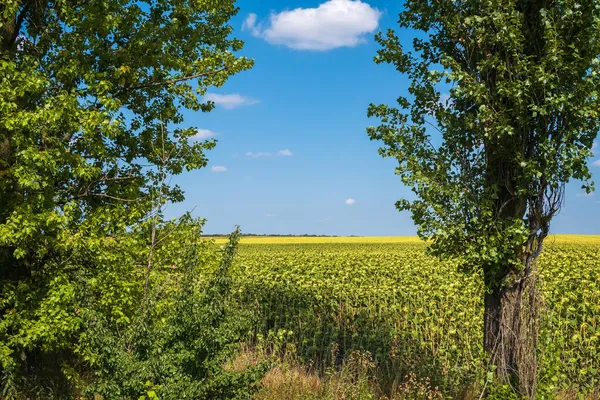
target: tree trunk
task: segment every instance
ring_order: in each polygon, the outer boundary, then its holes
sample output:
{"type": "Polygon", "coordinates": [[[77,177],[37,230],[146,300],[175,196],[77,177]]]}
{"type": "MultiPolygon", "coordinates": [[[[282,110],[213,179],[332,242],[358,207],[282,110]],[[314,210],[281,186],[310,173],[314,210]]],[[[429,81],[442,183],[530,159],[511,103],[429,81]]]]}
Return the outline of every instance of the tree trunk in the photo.
{"type": "Polygon", "coordinates": [[[501,384],[508,384],[520,395],[530,399],[535,398],[538,366],[536,353],[539,331],[538,327],[539,305],[540,301],[536,287],[536,276],[533,272],[525,279],[513,279],[511,283],[485,294],[484,303],[484,348],[489,357],[490,364],[496,366],[496,377],[501,384]]]}

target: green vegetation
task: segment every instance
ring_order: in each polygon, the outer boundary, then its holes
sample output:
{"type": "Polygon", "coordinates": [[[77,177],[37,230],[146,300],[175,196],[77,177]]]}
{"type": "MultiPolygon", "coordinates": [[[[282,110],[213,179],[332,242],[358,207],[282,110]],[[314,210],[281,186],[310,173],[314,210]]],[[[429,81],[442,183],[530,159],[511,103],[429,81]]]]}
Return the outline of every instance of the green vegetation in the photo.
{"type": "Polygon", "coordinates": [[[248,238],[239,258],[234,258],[241,234],[238,228],[223,245],[200,235],[203,221],[186,214],[170,222],[163,217],[164,205],[184,200],[184,193],[170,178],[208,165],[205,152],[215,147],[216,140],[196,141],[196,127],[183,127],[185,111],[210,112],[215,104],[202,100],[209,87],[220,87],[233,75],[251,68],[254,61],[237,55],[244,43],[231,37],[230,19],[238,12],[234,0],[95,0],[89,1],[3,0],[0,6],[0,399],[147,399],[390,398],[551,397],[596,395],[600,384],[600,242],[550,243],[541,255],[553,216],[561,209],[565,183],[578,178],[588,193],[593,189],[587,159],[600,126],[600,4],[595,0],[407,0],[399,25],[419,34],[407,52],[393,31],[375,37],[382,47],[374,61],[390,63],[411,79],[409,95],[398,100],[399,108],[373,104],[368,111],[381,124],[368,130],[371,139],[382,141],[381,155],[396,158],[403,183],[414,189],[416,200],[398,202],[398,208],[411,211],[425,245],[417,239],[304,237],[248,238]],[[442,144],[432,145],[427,125],[440,131],[442,144]],[[441,104],[440,84],[449,88],[449,102],[441,104]]]}
{"type": "Polygon", "coordinates": [[[430,240],[429,252],[445,259],[452,258],[462,267],[481,271],[486,290],[480,294],[484,300],[484,346],[496,378],[527,398],[535,398],[540,365],[537,356],[541,304],[536,260],[541,252],[553,218],[562,208],[566,183],[574,179],[580,181],[588,194],[594,189],[588,160],[600,126],[600,95],[600,6],[597,0],[406,0],[398,20],[401,36],[392,30],[375,35],[380,47],[374,62],[391,64],[410,81],[407,93],[401,93],[395,105],[371,104],[368,115],[378,119],[379,125],[368,128],[369,138],[381,142],[380,155],[397,159],[396,172],[416,196],[397,201],[397,209],[410,211],[421,238],[430,240]]]}
{"type": "MultiPolygon", "coordinates": [[[[381,393],[391,395],[394,387],[401,387],[413,373],[416,382],[430,381],[444,396],[453,398],[478,397],[489,379],[483,343],[483,281],[478,273],[458,270],[454,262],[442,262],[424,254],[424,244],[385,243],[385,238],[362,238],[362,243],[327,243],[332,239],[322,239],[320,243],[306,243],[300,237],[295,244],[242,244],[234,273],[234,286],[241,303],[256,307],[257,320],[254,326],[254,339],[259,343],[270,342],[283,353],[293,352],[305,367],[309,365],[323,376],[334,367],[343,368],[358,350],[363,355],[368,352],[373,363],[372,376],[381,393]]],[[[600,385],[600,355],[598,351],[600,336],[600,244],[596,238],[578,237],[579,245],[560,240],[549,244],[539,264],[545,306],[542,311],[539,356],[541,362],[538,397],[553,398],[566,393],[592,394],[600,385]]]]}
{"type": "Polygon", "coordinates": [[[201,100],[209,86],[222,86],[231,75],[250,68],[253,61],[235,55],[244,43],[229,36],[233,30],[227,23],[238,11],[233,0],[172,0],[146,3],[132,0],[64,1],[33,1],[7,0],[0,3],[0,399],[146,398],[180,399],[248,397],[254,383],[260,376],[260,366],[236,373],[226,372],[220,367],[247,328],[247,319],[228,304],[229,272],[238,232],[221,255],[199,244],[202,222],[185,215],[176,221],[165,221],[162,212],[164,204],[184,200],[181,188],[169,184],[171,177],[206,166],[205,151],[214,147],[215,140],[195,141],[196,128],[181,128],[184,110],[209,112],[215,105],[201,100]]]}

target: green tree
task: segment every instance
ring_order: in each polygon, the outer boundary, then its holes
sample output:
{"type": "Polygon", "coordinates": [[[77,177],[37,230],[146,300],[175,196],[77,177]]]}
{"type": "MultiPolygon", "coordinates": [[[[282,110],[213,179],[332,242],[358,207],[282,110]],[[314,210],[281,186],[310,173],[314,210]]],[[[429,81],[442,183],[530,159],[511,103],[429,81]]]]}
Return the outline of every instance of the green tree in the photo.
{"type": "Polygon", "coordinates": [[[412,36],[412,43],[407,45],[391,30],[375,38],[381,46],[375,59],[375,63],[389,63],[410,79],[409,96],[399,98],[397,107],[371,104],[368,114],[381,120],[379,126],[367,128],[370,139],[384,142],[379,154],[398,159],[397,173],[416,196],[411,200],[399,200],[397,208],[411,212],[420,236],[430,241],[429,249],[433,254],[454,259],[465,267],[482,268],[485,284],[484,345],[500,382],[511,385],[522,395],[533,397],[536,393],[538,302],[535,288],[536,274],[535,261],[549,232],[551,220],[561,209],[566,183],[573,179],[580,180],[588,193],[594,188],[587,162],[599,127],[600,89],[600,3],[594,0],[407,0],[398,20],[404,34],[412,36]]]}
{"type": "Polygon", "coordinates": [[[37,375],[42,369],[35,366],[45,357],[54,364],[64,362],[52,351],[68,348],[80,331],[81,319],[74,306],[82,287],[77,279],[97,280],[102,305],[111,311],[110,321],[127,323],[128,316],[122,308],[139,298],[131,294],[139,289],[130,279],[145,280],[142,271],[153,267],[145,245],[130,233],[146,229],[160,203],[182,201],[184,192],[165,178],[206,166],[205,151],[214,147],[215,140],[197,141],[192,138],[197,129],[183,126],[183,110],[209,112],[215,105],[202,99],[209,86],[221,87],[230,76],[252,67],[252,60],[236,55],[244,43],[232,37],[229,21],[238,11],[234,0],[176,0],[154,1],[114,0],[53,1],[4,0],[0,6],[0,388],[17,387],[24,382],[10,381],[22,374],[37,375]],[[144,254],[146,265],[121,266],[140,255],[144,254]]]}
{"type": "MultiPolygon", "coordinates": [[[[144,2],[125,0],[97,0],[81,2],[9,0],[0,5],[0,236],[0,246],[4,262],[0,264],[0,277],[17,277],[31,275],[27,265],[32,257],[43,257],[52,247],[57,232],[84,219],[109,215],[107,230],[137,221],[151,208],[152,188],[162,180],[154,166],[163,164],[165,173],[172,175],[205,166],[207,161],[202,151],[214,147],[215,141],[193,142],[187,141],[196,131],[192,128],[178,128],[165,135],[161,125],[177,126],[183,122],[182,109],[210,111],[215,105],[201,100],[210,85],[221,86],[230,75],[251,67],[252,61],[233,54],[242,48],[243,42],[229,37],[232,29],[226,22],[237,12],[233,0],[177,0],[144,2]]],[[[174,202],[183,199],[178,187],[161,187],[165,198],[174,202]]]]}

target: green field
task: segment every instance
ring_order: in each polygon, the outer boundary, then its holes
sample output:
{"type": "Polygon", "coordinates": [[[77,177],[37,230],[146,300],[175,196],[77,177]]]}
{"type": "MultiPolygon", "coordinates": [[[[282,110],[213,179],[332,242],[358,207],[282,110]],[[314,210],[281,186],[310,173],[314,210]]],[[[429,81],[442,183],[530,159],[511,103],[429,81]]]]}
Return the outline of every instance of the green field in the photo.
{"type": "MultiPolygon", "coordinates": [[[[460,398],[486,383],[486,364],[482,344],[483,288],[481,276],[461,272],[450,262],[441,262],[424,254],[424,244],[412,237],[317,238],[247,237],[242,239],[235,267],[236,291],[241,304],[254,308],[257,320],[253,334],[255,340],[272,340],[284,347],[291,347],[301,360],[323,371],[344,361],[356,350],[371,357],[376,366],[374,372],[382,387],[391,387],[413,373],[420,379],[428,378],[446,396],[460,398]]],[[[600,384],[600,236],[575,236],[563,235],[550,237],[539,264],[544,301],[539,358],[541,362],[540,398],[551,398],[560,392],[591,394],[600,384]]]]}

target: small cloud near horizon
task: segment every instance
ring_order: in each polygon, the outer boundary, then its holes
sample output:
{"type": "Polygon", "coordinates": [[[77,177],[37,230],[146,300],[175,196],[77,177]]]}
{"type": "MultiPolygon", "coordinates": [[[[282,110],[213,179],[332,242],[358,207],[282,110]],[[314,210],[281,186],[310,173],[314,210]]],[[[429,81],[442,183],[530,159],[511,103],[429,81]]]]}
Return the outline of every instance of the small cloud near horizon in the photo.
{"type": "Polygon", "coordinates": [[[357,202],[354,199],[350,198],[348,198],[345,202],[346,205],[353,205],[357,202]]]}
{"type": "Polygon", "coordinates": [[[275,154],[271,152],[247,152],[244,154],[248,157],[255,158],[270,157],[274,155],[278,156],[289,157],[293,156],[293,153],[288,149],[283,149],[285,150],[280,150],[276,153],[275,154]]]}
{"type": "Polygon", "coordinates": [[[229,170],[226,167],[222,166],[212,166],[211,169],[212,172],[219,173],[227,172],[229,170]]]}
{"type": "Polygon", "coordinates": [[[275,217],[275,214],[271,213],[265,213],[265,217],[275,217]]]}
{"type": "Polygon", "coordinates": [[[354,47],[367,42],[366,38],[378,28],[382,12],[366,3],[359,0],[330,0],[324,2],[315,8],[298,8],[271,14],[267,21],[259,22],[257,15],[253,13],[249,14],[243,23],[242,30],[250,31],[253,36],[263,39],[271,44],[282,45],[297,50],[326,51],[343,47],[354,47]]]}
{"type": "Polygon", "coordinates": [[[268,157],[272,156],[272,153],[268,152],[246,152],[246,156],[248,157],[255,158],[268,157]]]}
{"type": "Polygon", "coordinates": [[[253,105],[259,102],[257,99],[246,97],[236,93],[234,94],[227,94],[207,93],[203,98],[204,101],[212,101],[217,105],[229,110],[237,108],[242,106],[249,105],[253,105]]]}

